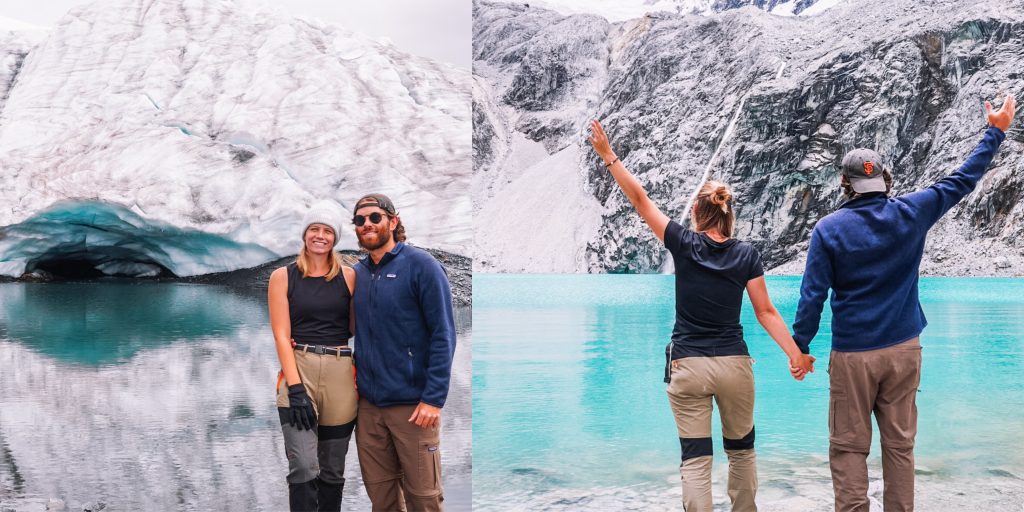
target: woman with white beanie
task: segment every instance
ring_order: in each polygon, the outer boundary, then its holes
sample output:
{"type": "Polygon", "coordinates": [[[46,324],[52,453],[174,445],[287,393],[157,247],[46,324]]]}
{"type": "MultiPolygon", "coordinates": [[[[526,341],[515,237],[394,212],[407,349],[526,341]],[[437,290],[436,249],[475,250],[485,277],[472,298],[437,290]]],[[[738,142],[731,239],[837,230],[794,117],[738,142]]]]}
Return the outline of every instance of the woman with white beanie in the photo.
{"type": "Polygon", "coordinates": [[[347,345],[352,333],[352,296],[355,286],[355,272],[342,264],[339,255],[334,251],[343,215],[335,203],[317,203],[304,218],[302,236],[303,243],[295,262],[274,271],[270,277],[268,295],[271,324],[282,369],[278,379],[277,403],[289,466],[289,503],[292,511],[339,511],[342,497],[345,458],[355,424],[357,403],[351,348],[347,345]]]}

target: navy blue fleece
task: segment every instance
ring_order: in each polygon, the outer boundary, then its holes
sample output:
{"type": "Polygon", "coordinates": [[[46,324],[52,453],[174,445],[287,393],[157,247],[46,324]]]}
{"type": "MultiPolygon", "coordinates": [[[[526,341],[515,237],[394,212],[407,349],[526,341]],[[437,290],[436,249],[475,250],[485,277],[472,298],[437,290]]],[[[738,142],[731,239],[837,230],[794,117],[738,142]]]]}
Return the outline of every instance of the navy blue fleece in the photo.
{"type": "Polygon", "coordinates": [[[429,253],[399,242],[392,251],[384,255],[377,265],[368,256],[355,265],[356,285],[354,296],[355,324],[355,352],[359,396],[380,407],[424,403],[443,408],[448,393],[452,360],[456,342],[451,290],[445,269],[429,253]]]}
{"type": "Polygon", "coordinates": [[[839,210],[821,219],[812,232],[796,317],[793,327],[795,342],[805,354],[818,330],[822,308],[831,287],[832,329],[832,349],[839,351],[860,351],[877,349],[897,344],[919,335],[927,323],[918,299],[918,273],[928,230],[949,210],[972,191],[989,166],[1005,136],[998,128],[990,127],[965,163],[955,172],[924,190],[892,198],[880,193],[866,194],[843,204],[839,210]]]}

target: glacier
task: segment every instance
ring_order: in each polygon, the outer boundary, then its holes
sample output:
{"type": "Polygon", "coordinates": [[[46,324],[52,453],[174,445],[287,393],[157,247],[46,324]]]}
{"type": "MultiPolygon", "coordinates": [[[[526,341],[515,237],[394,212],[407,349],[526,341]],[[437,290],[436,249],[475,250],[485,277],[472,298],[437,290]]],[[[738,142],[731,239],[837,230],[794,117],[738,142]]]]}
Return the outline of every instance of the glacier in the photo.
{"type": "MultiPolygon", "coordinates": [[[[586,142],[589,119],[602,119],[618,155],[669,217],[686,222],[686,204],[704,175],[732,184],[737,201],[737,237],[755,244],[773,273],[800,274],[809,234],[816,221],[842,203],[837,170],[844,152],[862,146],[876,149],[895,173],[894,194],[922,189],[954,170],[980,139],[986,125],[982,104],[1011,92],[1024,97],[1024,81],[1016,65],[1024,58],[1024,12],[1018,2],[968,3],[869,0],[864,2],[822,2],[815,15],[779,16],[748,7],[701,15],[656,13],[618,22],[589,13],[568,15],[530,5],[481,1],[474,3],[473,106],[474,209],[477,219],[475,272],[655,272],[670,269],[669,256],[633,210],[586,142]],[[527,197],[548,197],[541,207],[527,197]]],[[[1020,152],[1024,131],[1019,118],[979,188],[938,223],[929,237],[921,270],[928,275],[1024,275],[1024,184],[1020,152]]]]}
{"type": "MultiPolygon", "coordinates": [[[[365,193],[384,192],[396,202],[412,244],[468,256],[471,243],[471,75],[467,70],[403,52],[382,41],[312,19],[290,17],[269,7],[229,1],[109,0],[74,7],[49,31],[0,29],[0,225],[3,232],[0,273],[15,277],[62,247],[57,238],[85,237],[91,250],[103,255],[102,274],[149,275],[166,271],[182,276],[247,267],[295,253],[301,245],[298,224],[312,203],[328,202],[343,220],[349,217],[354,202],[365,193]],[[156,251],[101,245],[125,240],[114,236],[104,238],[71,229],[39,235],[41,246],[30,248],[28,226],[38,226],[39,216],[69,200],[126,219],[137,244],[173,243],[156,251]],[[205,240],[216,245],[207,252],[186,250],[205,240]]],[[[357,249],[352,226],[345,222],[338,249],[357,249]]]]}

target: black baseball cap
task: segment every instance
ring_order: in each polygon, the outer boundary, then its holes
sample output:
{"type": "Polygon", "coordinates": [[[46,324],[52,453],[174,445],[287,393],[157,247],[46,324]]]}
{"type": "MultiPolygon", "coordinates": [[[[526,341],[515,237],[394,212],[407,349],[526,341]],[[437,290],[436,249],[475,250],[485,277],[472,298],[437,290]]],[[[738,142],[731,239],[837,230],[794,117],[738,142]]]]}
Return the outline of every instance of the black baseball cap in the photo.
{"type": "Polygon", "coordinates": [[[397,212],[393,203],[388,197],[382,194],[373,193],[364,196],[357,201],[353,213],[366,206],[375,206],[380,208],[392,216],[396,216],[397,212]]]}

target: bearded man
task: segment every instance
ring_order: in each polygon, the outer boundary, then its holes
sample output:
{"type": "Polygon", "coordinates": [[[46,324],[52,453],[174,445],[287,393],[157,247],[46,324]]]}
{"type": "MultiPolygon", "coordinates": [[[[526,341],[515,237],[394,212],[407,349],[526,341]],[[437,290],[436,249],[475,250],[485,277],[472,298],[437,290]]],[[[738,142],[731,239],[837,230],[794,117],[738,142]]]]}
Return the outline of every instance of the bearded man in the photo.
{"type": "Polygon", "coordinates": [[[356,438],[363,481],[374,511],[443,511],[439,441],[441,414],[449,389],[450,373],[456,341],[451,291],[446,271],[429,253],[406,244],[405,229],[391,200],[382,194],[369,194],[356,202],[353,221],[360,246],[370,254],[356,265],[355,314],[355,353],[359,399],[356,438]]]}

